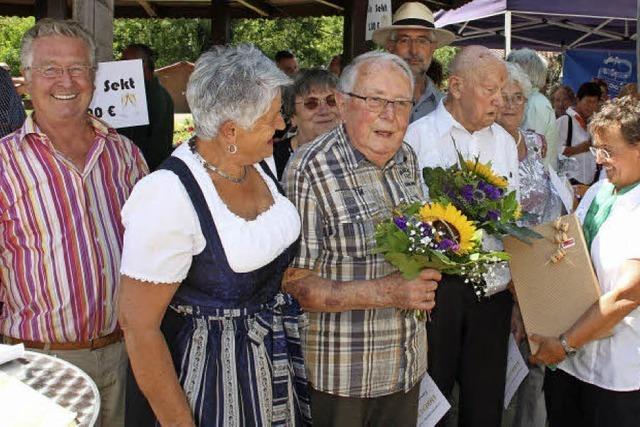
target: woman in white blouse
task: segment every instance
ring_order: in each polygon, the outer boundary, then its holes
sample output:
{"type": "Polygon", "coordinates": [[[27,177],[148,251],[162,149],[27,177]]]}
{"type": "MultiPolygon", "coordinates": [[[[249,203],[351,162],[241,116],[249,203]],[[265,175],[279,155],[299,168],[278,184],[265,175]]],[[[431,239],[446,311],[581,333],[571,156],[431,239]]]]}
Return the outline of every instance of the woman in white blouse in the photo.
{"type": "Polygon", "coordinates": [[[581,316],[572,327],[558,337],[544,337],[533,335],[530,339],[541,344],[538,352],[532,357],[534,362],[559,365],[557,370],[546,369],[544,389],[550,426],[637,426],[640,422],[640,289],[640,154],[640,101],[626,97],[607,103],[591,120],[589,130],[595,141],[592,151],[606,172],[607,179],[600,181],[589,189],[577,210],[602,292],[601,298],[581,316]],[[613,334],[598,340],[609,331],[613,334]]]}
{"type": "MultiPolygon", "coordinates": [[[[195,123],[195,137],[179,146],[160,168],[137,184],[121,213],[125,231],[121,271],[120,316],[133,373],[159,424],[175,426],[306,424],[309,420],[307,387],[299,341],[300,308],[290,296],[279,292],[281,279],[296,245],[301,226],[296,209],[282,194],[276,179],[262,160],[272,154],[271,140],[275,130],[285,127],[280,112],[282,87],[290,80],[254,46],[242,45],[235,47],[218,47],[200,56],[187,86],[187,98],[195,123]]],[[[145,418],[142,409],[128,407],[128,423],[139,425],[156,422],[152,417],[145,418]]]]}

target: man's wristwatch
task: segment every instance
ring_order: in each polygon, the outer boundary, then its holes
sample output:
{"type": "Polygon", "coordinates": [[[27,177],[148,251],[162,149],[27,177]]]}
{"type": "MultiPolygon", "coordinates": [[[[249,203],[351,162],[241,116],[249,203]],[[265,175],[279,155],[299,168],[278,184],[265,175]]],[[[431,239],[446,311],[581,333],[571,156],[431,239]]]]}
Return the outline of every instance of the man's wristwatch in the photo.
{"type": "Polygon", "coordinates": [[[577,350],[577,349],[569,345],[569,344],[565,335],[566,334],[560,334],[559,339],[560,343],[567,356],[572,356],[576,354],[577,350]]]}

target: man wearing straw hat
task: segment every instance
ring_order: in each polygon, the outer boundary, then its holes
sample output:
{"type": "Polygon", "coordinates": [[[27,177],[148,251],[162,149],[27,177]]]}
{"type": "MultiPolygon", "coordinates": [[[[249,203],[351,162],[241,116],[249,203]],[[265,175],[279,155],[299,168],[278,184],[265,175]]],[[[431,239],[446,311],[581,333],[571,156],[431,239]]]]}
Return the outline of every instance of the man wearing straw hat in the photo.
{"type": "Polygon", "coordinates": [[[407,2],[397,9],[390,26],[380,28],[373,33],[373,41],[380,46],[404,59],[410,66],[415,78],[414,99],[415,104],[410,117],[411,123],[435,110],[443,95],[435,86],[426,73],[430,66],[435,49],[451,43],[455,38],[454,34],[446,30],[435,28],[433,14],[428,7],[418,2],[407,2]]]}

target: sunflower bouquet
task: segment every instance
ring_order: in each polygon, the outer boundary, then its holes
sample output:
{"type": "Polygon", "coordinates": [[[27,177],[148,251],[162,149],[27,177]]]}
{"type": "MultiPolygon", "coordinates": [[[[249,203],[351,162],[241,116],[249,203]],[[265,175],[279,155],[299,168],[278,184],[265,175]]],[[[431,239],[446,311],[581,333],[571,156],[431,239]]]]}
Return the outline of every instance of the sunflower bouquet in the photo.
{"type": "MultiPolygon", "coordinates": [[[[465,277],[465,282],[472,284],[478,296],[484,293],[483,274],[489,271],[491,265],[509,259],[505,252],[482,250],[480,242],[481,231],[467,217],[451,203],[427,203],[415,202],[395,208],[392,219],[387,219],[377,225],[375,237],[377,244],[376,252],[383,254],[386,260],[398,268],[406,280],[414,279],[424,268],[434,268],[445,274],[457,275],[465,277]]],[[[424,317],[424,313],[414,313],[419,318],[424,317]]]]}
{"type": "Polygon", "coordinates": [[[464,160],[462,156],[458,154],[459,162],[448,168],[423,168],[424,179],[428,187],[430,199],[437,203],[454,205],[460,211],[480,229],[489,234],[497,236],[510,235],[528,243],[531,238],[540,238],[538,234],[528,228],[519,226],[516,222],[522,215],[515,191],[507,191],[507,179],[494,173],[491,167],[491,163],[482,163],[476,158],[472,160],[464,160]]]}

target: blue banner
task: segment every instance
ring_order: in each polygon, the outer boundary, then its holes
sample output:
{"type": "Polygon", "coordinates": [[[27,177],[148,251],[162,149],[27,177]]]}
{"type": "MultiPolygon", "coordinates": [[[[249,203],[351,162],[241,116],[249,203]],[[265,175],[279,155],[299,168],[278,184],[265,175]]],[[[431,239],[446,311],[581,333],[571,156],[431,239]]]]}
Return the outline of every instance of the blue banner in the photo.
{"type": "Polygon", "coordinates": [[[578,50],[570,50],[565,53],[563,72],[563,83],[573,88],[576,92],[582,83],[590,81],[596,77],[600,78],[606,81],[608,85],[608,91],[610,99],[617,96],[622,86],[628,83],[632,83],[636,82],[636,56],[634,52],[578,50]]]}

